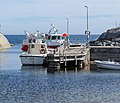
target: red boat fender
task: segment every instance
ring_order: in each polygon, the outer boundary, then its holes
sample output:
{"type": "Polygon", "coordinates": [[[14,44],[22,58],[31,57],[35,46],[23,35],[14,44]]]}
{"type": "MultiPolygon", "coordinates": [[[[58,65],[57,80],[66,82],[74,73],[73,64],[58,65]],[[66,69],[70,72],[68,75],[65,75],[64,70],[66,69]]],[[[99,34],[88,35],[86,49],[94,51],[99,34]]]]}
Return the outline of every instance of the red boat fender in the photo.
{"type": "Polygon", "coordinates": [[[28,50],[28,45],[22,45],[21,51],[22,50],[27,52],[28,50]]]}

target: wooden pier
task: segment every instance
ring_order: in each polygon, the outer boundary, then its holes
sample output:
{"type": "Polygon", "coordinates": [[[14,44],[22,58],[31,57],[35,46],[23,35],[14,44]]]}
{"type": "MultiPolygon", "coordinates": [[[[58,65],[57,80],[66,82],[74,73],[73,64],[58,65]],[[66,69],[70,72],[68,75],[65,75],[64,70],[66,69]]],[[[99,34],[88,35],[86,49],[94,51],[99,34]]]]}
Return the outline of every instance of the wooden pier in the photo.
{"type": "Polygon", "coordinates": [[[62,65],[63,67],[76,66],[82,68],[86,65],[89,65],[90,63],[90,52],[89,48],[83,47],[70,47],[65,49],[59,48],[58,50],[54,50],[56,51],[52,54],[48,54],[47,59],[48,65],[51,69],[51,67],[54,68],[60,68],[62,65]]]}

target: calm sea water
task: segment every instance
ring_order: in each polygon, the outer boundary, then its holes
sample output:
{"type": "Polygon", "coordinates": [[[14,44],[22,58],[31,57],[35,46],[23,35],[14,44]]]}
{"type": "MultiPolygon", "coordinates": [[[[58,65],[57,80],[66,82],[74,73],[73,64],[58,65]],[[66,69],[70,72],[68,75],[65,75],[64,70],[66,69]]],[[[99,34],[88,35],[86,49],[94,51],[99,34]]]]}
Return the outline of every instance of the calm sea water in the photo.
{"type": "MultiPolygon", "coordinates": [[[[10,43],[15,44],[12,48],[0,51],[0,103],[120,103],[120,71],[107,71],[98,69],[96,70],[88,71],[76,69],[76,68],[72,70],[62,70],[50,72],[47,68],[43,68],[42,66],[21,66],[19,55],[21,54],[21,49],[20,51],[22,40],[26,37],[24,36],[15,36],[7,35],[8,40],[9,39],[10,43]]],[[[86,37],[72,35],[70,41],[80,43],[77,41],[85,42],[85,38],[84,40],[81,39],[86,37]]],[[[91,37],[92,41],[94,37],[95,40],[97,36],[91,37]]]]}

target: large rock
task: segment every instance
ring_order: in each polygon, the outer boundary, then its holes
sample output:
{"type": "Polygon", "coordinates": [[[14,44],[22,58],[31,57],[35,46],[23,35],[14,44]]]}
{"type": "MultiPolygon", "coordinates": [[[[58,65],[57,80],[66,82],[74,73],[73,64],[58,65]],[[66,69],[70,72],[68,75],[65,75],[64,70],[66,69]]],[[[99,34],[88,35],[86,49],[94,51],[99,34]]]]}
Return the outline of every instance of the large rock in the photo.
{"type": "Polygon", "coordinates": [[[120,27],[118,27],[116,28],[108,29],[107,31],[101,34],[99,38],[95,41],[90,41],[90,45],[92,46],[96,46],[94,45],[99,46],[97,45],[102,46],[109,46],[113,45],[116,46],[120,46],[120,27]]]}
{"type": "Polygon", "coordinates": [[[10,48],[10,44],[6,37],[1,33],[0,34],[0,49],[9,48],[10,48]]]}
{"type": "Polygon", "coordinates": [[[105,32],[101,34],[101,35],[98,39],[98,41],[109,40],[110,41],[114,41],[119,38],[120,38],[120,27],[116,28],[109,29],[105,32]]]}

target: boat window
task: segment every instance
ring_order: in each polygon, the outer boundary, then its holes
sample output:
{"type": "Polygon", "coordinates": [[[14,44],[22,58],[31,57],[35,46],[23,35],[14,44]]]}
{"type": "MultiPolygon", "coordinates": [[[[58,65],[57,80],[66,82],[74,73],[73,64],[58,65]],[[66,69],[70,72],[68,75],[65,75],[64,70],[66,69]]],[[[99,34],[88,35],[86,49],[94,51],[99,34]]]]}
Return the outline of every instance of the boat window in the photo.
{"type": "Polygon", "coordinates": [[[60,36],[58,36],[58,40],[60,40],[60,36]]]}
{"type": "Polygon", "coordinates": [[[33,44],[32,43],[31,48],[35,48],[35,45],[33,44]]]}
{"type": "Polygon", "coordinates": [[[34,38],[33,40],[34,44],[36,40],[34,38]]]}
{"type": "Polygon", "coordinates": [[[51,40],[56,40],[56,36],[52,36],[51,40]]]}
{"type": "Polygon", "coordinates": [[[45,34],[45,37],[48,41],[48,36],[49,38],[48,34],[45,34]]]}
{"type": "Polygon", "coordinates": [[[67,37],[63,36],[62,35],[62,39],[65,39],[67,37]]]}
{"type": "Polygon", "coordinates": [[[45,48],[45,45],[41,45],[41,48],[45,48]]]}
{"type": "Polygon", "coordinates": [[[31,37],[28,42],[31,43],[31,39],[32,41],[31,37]]]}
{"type": "Polygon", "coordinates": [[[48,40],[50,40],[50,36],[48,36],[48,40]]]}

